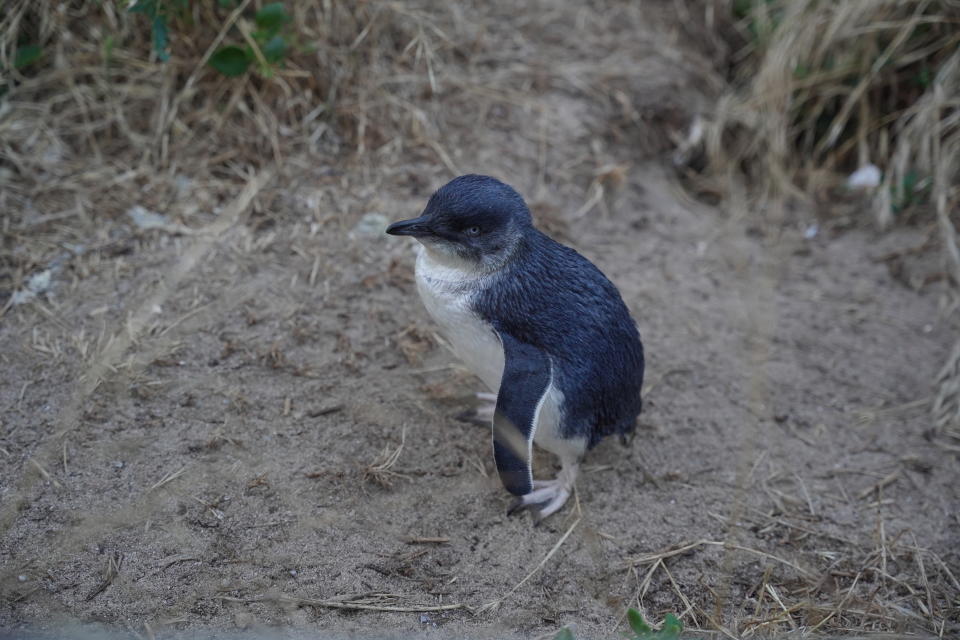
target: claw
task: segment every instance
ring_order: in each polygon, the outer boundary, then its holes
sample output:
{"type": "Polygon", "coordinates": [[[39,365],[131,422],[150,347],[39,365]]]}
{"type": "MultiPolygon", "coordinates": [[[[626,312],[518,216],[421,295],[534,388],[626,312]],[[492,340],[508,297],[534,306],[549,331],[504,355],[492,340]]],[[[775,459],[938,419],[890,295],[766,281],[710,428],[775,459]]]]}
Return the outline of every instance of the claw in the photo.
{"type": "Polygon", "coordinates": [[[515,499],[508,508],[507,515],[511,516],[525,509],[530,511],[535,527],[539,525],[542,521],[560,509],[566,502],[570,495],[571,489],[566,482],[559,480],[551,481],[533,481],[534,490],[515,499]]]}
{"type": "Polygon", "coordinates": [[[489,427],[493,420],[496,406],[497,395],[483,392],[479,392],[475,394],[478,400],[481,400],[480,405],[474,408],[465,410],[455,416],[458,421],[489,427]]]}
{"type": "Polygon", "coordinates": [[[455,415],[455,420],[466,423],[489,427],[489,422],[478,415],[477,411],[474,409],[467,409],[455,415]]]}
{"type": "Polygon", "coordinates": [[[524,508],[525,508],[529,505],[524,504],[522,497],[519,497],[512,501],[508,509],[506,514],[509,518],[514,515],[524,508]]]}

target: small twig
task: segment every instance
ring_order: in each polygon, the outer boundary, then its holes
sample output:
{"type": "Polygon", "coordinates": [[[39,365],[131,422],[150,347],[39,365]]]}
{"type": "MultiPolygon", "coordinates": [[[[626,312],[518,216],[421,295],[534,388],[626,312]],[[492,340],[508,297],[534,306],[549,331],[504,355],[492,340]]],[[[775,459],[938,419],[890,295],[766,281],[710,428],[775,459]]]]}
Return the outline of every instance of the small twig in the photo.
{"type": "Polygon", "coordinates": [[[441,161],[451,174],[455,176],[462,173],[455,164],[452,159],[443,147],[437,142],[431,139],[426,139],[425,141],[428,146],[435,151],[441,161]]]}
{"type": "Polygon", "coordinates": [[[861,492],[858,496],[859,499],[865,499],[871,495],[871,494],[884,488],[897,480],[900,474],[900,470],[898,468],[886,476],[874,485],[861,492]]]}
{"type": "Polygon", "coordinates": [[[106,571],[103,580],[86,596],[85,600],[90,601],[105,591],[119,574],[124,558],[124,553],[116,552],[109,556],[106,571]]]}
{"type": "Polygon", "coordinates": [[[404,540],[409,544],[446,544],[450,542],[450,539],[445,537],[409,537],[404,540]]]}
{"type": "Polygon", "coordinates": [[[790,614],[790,610],[786,607],[773,585],[769,584],[766,584],[766,590],[783,611],[789,624],[792,629],[796,630],[797,628],[796,624],[790,614]]]}
{"type": "Polygon", "coordinates": [[[956,591],[960,597],[960,583],[954,575],[947,564],[936,554],[929,550],[922,549],[919,551],[928,553],[945,572],[956,591]]]}
{"type": "Polygon", "coordinates": [[[693,611],[693,606],[689,600],[681,590],[666,565],[661,561],[660,563],[670,582],[675,592],[679,597],[685,606],[685,611],[678,616],[681,620],[688,611],[693,615],[694,622],[698,627],[700,623],[693,611]]]}
{"type": "Polygon", "coordinates": [[[629,565],[644,565],[659,560],[683,554],[701,546],[719,546],[728,549],[743,551],[773,560],[790,567],[809,578],[814,577],[809,572],[792,562],[769,553],[735,544],[721,541],[699,540],[679,547],[654,554],[635,558],[628,561],[629,565]]]}
{"type": "Polygon", "coordinates": [[[265,596],[250,598],[238,598],[222,596],[216,598],[222,601],[245,603],[268,602],[282,602],[301,605],[347,610],[363,610],[397,612],[420,612],[447,611],[461,609],[471,610],[466,604],[433,605],[395,606],[388,606],[357,603],[329,600],[317,600],[283,596],[274,598],[265,596]]]}
{"type": "Polygon", "coordinates": [[[307,412],[307,417],[314,418],[323,416],[342,411],[345,407],[341,404],[335,404],[329,406],[313,409],[307,412]]]}
{"type": "Polygon", "coordinates": [[[593,189],[593,193],[581,207],[581,208],[571,216],[573,220],[577,220],[584,216],[602,200],[604,195],[604,188],[599,180],[594,180],[592,185],[593,189]]]}
{"type": "Polygon", "coordinates": [[[51,482],[58,488],[62,488],[61,483],[54,478],[50,473],[33,458],[30,458],[29,461],[47,481],[51,482]]]}
{"type": "Polygon", "coordinates": [[[187,470],[187,467],[184,467],[177,471],[169,473],[162,478],[156,483],[148,489],[148,493],[165,485],[179,477],[187,470]]]}
{"type": "MultiPolygon", "coordinates": [[[[925,567],[922,558],[923,554],[918,552],[913,554],[917,563],[924,588],[926,593],[927,607],[928,610],[927,615],[934,616],[934,601],[928,579],[925,567]]],[[[911,531],[911,537],[913,538],[914,546],[918,547],[915,535],[911,531]]]]}
{"type": "Polygon", "coordinates": [[[842,610],[843,607],[849,599],[860,578],[861,574],[858,572],[851,586],[844,597],[834,610],[814,626],[810,629],[809,633],[813,633],[842,610]]]}

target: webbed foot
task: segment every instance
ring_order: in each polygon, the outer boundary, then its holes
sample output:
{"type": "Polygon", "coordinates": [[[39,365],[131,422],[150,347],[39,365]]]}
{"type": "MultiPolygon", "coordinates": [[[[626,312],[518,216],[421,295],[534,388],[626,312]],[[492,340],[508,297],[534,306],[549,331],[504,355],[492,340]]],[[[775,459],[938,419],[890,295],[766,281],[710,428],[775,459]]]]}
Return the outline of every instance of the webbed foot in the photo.
{"type": "Polygon", "coordinates": [[[464,411],[456,416],[458,420],[473,423],[485,427],[489,427],[492,423],[496,407],[497,395],[492,393],[482,392],[477,392],[476,396],[480,403],[477,407],[464,411]]]}
{"type": "Polygon", "coordinates": [[[572,494],[578,469],[578,464],[564,464],[556,479],[547,481],[533,481],[533,491],[515,499],[508,508],[507,515],[510,516],[523,510],[530,510],[536,527],[546,518],[560,510],[572,494]]]}

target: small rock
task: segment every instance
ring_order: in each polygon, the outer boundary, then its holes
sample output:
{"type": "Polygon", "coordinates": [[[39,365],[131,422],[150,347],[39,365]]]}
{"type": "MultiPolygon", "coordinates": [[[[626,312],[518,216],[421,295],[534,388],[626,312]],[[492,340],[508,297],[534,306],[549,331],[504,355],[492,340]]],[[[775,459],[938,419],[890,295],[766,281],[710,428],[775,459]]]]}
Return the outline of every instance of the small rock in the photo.
{"type": "Polygon", "coordinates": [[[370,237],[383,235],[390,221],[386,216],[380,213],[372,212],[363,215],[352,231],[354,233],[359,236],[366,236],[370,237]]]}
{"type": "Polygon", "coordinates": [[[851,189],[864,190],[872,190],[881,184],[882,172],[876,165],[870,164],[866,164],[858,169],[849,176],[847,180],[847,187],[851,189]]]}
{"type": "Polygon", "coordinates": [[[49,268],[43,271],[33,274],[27,281],[25,287],[21,290],[14,293],[11,300],[13,305],[18,305],[23,304],[32,300],[39,295],[49,290],[52,280],[52,272],[49,268]]]}
{"type": "Polygon", "coordinates": [[[193,185],[193,181],[190,177],[180,174],[178,174],[174,179],[174,183],[177,195],[178,198],[182,198],[188,195],[192,189],[193,185]]]}
{"type": "Polygon", "coordinates": [[[169,226],[169,220],[164,216],[155,212],[150,211],[140,205],[135,205],[127,211],[127,215],[140,230],[158,229],[157,228],[163,229],[169,226]]]}

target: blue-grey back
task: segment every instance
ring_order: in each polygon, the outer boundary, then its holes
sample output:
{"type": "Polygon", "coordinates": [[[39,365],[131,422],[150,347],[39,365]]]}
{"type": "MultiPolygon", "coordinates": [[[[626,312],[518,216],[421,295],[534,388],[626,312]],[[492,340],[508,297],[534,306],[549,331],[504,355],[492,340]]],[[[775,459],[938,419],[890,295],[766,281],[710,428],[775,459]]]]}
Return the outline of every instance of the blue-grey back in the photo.
{"type": "Polygon", "coordinates": [[[524,236],[513,258],[475,299],[475,310],[497,329],[546,352],[554,363],[554,382],[565,396],[564,430],[590,435],[591,445],[604,435],[630,430],[641,407],[640,392],[644,367],[643,349],[638,331],[618,291],[597,267],[574,250],[558,243],[531,227],[524,236]]]}

